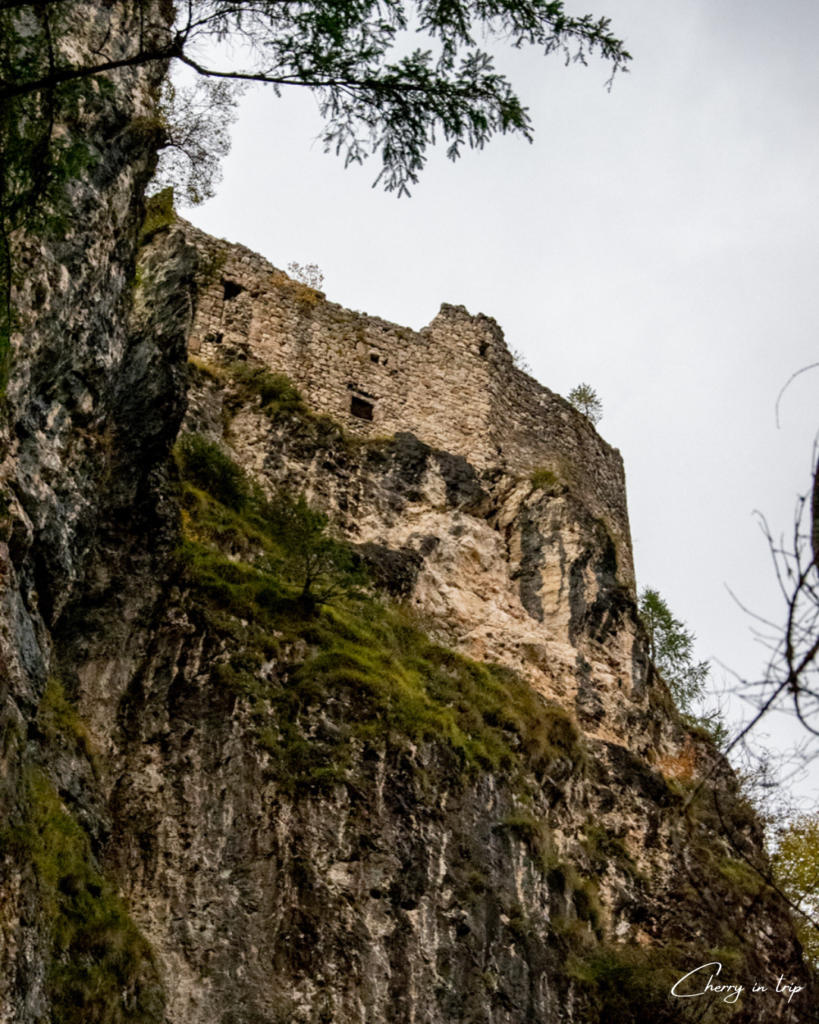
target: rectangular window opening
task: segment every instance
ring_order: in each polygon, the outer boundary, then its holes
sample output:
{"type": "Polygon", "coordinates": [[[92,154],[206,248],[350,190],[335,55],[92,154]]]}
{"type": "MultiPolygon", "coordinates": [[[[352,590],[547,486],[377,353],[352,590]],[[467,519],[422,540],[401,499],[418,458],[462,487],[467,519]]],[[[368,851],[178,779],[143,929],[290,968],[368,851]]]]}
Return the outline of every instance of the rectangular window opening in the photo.
{"type": "Polygon", "coordinates": [[[373,404],[355,396],[352,396],[350,412],[354,417],[369,421],[373,421],[373,412],[374,408],[373,404]]]}

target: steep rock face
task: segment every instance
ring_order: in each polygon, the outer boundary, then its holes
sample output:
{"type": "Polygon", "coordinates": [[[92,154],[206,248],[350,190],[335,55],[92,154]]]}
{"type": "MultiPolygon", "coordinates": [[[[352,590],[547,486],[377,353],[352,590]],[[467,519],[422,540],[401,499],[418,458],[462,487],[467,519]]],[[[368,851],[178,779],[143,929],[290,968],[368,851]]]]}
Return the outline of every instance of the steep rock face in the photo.
{"type": "MultiPolygon", "coordinates": [[[[263,738],[286,728],[281,702],[321,652],[323,641],[311,631],[252,660],[252,620],[208,613],[208,601],[181,577],[167,595],[149,650],[119,703],[111,859],[127,882],[134,913],[163,963],[173,1020],[591,1021],[620,1007],[623,1020],[685,1019],[652,989],[644,991],[625,976],[626,1003],[588,980],[587,964],[599,965],[616,947],[671,982],[717,948],[734,950],[747,977],[800,972],[787,918],[748,872],[726,834],[754,857],[760,834],[730,775],[720,770],[688,810],[693,782],[715,769],[713,752],[686,735],[646,659],[631,591],[618,580],[615,545],[606,527],[559,478],[542,487],[491,467],[479,471],[462,456],[434,449],[409,433],[357,442],[324,417],[262,409],[230,364],[193,369],[186,429],[217,439],[268,493],[300,489],[329,512],[385,589],[418,613],[439,639],[475,658],[506,664],[525,677],[551,708],[567,708],[584,734],[535,764],[520,752],[521,775],[468,769],[441,741],[412,742],[393,732],[378,740],[354,739],[342,770],[325,783],[288,784],[279,743],[263,738]],[[674,964],[641,950],[679,950],[674,964]]],[[[294,705],[298,731],[317,758],[366,708],[319,686],[294,705]]],[[[763,996],[745,1002],[739,1020],[777,1019],[799,1011],[763,996]]],[[[82,675],[81,706],[88,716],[113,673],[101,666],[82,675]]],[[[253,554],[237,534],[227,548],[238,564],[253,554]]]]}
{"type": "MultiPolygon", "coordinates": [[[[95,108],[75,130],[88,145],[90,164],[82,179],[71,184],[69,226],[54,237],[17,240],[13,296],[21,328],[12,338],[12,371],[8,387],[4,445],[11,459],[3,469],[17,502],[11,544],[15,561],[29,586],[39,586],[39,610],[47,624],[56,620],[82,574],[84,560],[94,537],[99,491],[106,461],[105,441],[127,348],[127,313],[134,268],[136,238],[143,211],[139,197],[156,163],[155,94],[165,68],[153,67],[121,70],[111,77],[95,108]]],[[[76,23],[62,43],[68,49],[86,50],[103,38],[112,59],[123,56],[140,24],[139,4],[81,4],[70,14],[76,23]]],[[[146,14],[149,21],[161,23],[161,2],[146,14]]]]}
{"type": "MultiPolygon", "coordinates": [[[[126,565],[130,545],[148,525],[169,531],[156,484],[185,406],[182,377],[169,388],[160,382],[184,356],[184,329],[177,332],[176,351],[152,328],[144,338],[128,334],[138,232],[145,211],[140,197],[156,163],[156,92],[165,69],[156,65],[114,72],[70,130],[88,146],[89,164],[81,179],[68,185],[69,216],[52,234],[14,238],[13,301],[20,329],[12,336],[11,367],[1,431],[3,509],[0,716],[1,751],[2,899],[0,910],[0,1020],[20,1022],[48,1019],[50,992],[76,990],[54,959],[61,936],[91,937],[60,914],[82,898],[83,878],[94,888],[113,935],[118,904],[99,890],[99,856],[110,820],[75,712],[49,684],[59,670],[59,632],[83,629],[69,608],[98,604],[116,578],[119,585],[133,573],[126,565]],[[138,365],[141,350],[155,353],[152,373],[138,365]],[[144,442],[149,420],[160,443],[154,451],[144,442]],[[128,408],[134,388],[141,394],[142,410],[128,408]]],[[[71,9],[59,43],[78,56],[102,44],[113,60],[126,53],[144,17],[161,31],[171,13],[167,3],[80,3],[71,9]]],[[[142,563],[156,559],[160,545],[134,554],[142,563]]],[[[64,1007],[56,1019],[70,1020],[72,1011],[64,1007]]],[[[115,982],[134,994],[121,975],[115,982]]],[[[109,606],[106,630],[114,623],[109,606]]]]}
{"type": "MultiPolygon", "coordinates": [[[[463,456],[431,447],[407,431],[366,444],[349,444],[307,422],[275,422],[261,409],[260,399],[237,406],[227,389],[228,404],[235,408],[225,433],[225,388],[208,383],[190,393],[189,427],[226,441],[237,460],[271,493],[281,487],[306,493],[371,560],[390,553],[399,579],[392,589],[433,621],[440,638],[469,656],[501,662],[523,673],[540,692],[569,706],[575,703],[585,731],[660,756],[666,752],[660,737],[675,744],[669,720],[649,715],[648,660],[638,628],[633,590],[618,571],[622,563],[631,565],[630,551],[620,554],[604,517],[595,517],[571,482],[570,468],[562,478],[552,471],[541,485],[497,467],[478,469],[463,456]]],[[[543,457],[548,458],[547,443],[541,442],[543,457]]]]}
{"type": "MultiPolygon", "coordinates": [[[[685,1020],[667,985],[717,949],[731,951],[735,980],[803,977],[790,923],[741,858],[759,858],[759,826],[709,745],[688,737],[648,663],[635,615],[622,470],[618,455],[558,400],[515,376],[496,324],[446,307],[435,330],[453,335],[465,355],[501,368],[489,381],[482,435],[472,449],[426,416],[396,411],[391,436],[349,431],[300,407],[264,410],[231,363],[269,365],[253,348],[254,296],[232,290],[215,242],[176,224],[158,232],[135,260],[140,191],[153,163],[151,138],[137,130],[157,82],[146,72],[128,72],[93,134],[103,159],[77,189],[76,234],[28,249],[30,289],[17,296],[28,319],[16,342],[4,476],[10,509],[3,563],[2,875],[0,1020],[168,1020],[176,1024],[393,1021],[420,1024],[685,1020]],[[304,490],[352,544],[387,597],[299,619],[283,591],[251,588],[261,542],[237,513],[181,484],[169,453],[187,406],[185,426],[221,443],[266,494],[304,490]],[[218,366],[183,367],[185,352],[215,295],[237,336],[198,345],[218,366]],[[503,379],[519,383],[526,412],[505,425],[503,379]],[[210,536],[195,516],[203,507],[219,520],[210,536]],[[475,324],[491,348],[471,352],[475,324]],[[545,444],[538,427],[538,407],[550,425],[545,444]],[[700,795],[693,784],[714,768],[700,795]]],[[[770,993],[744,999],[736,1021],[798,1021],[802,1008],[770,993]]],[[[129,5],[88,5],[95,17],[118,19],[112,37],[127,35],[129,5]]],[[[309,313],[320,300],[302,292],[293,299],[309,313]]],[[[309,344],[321,355],[321,323],[309,344]]]]}

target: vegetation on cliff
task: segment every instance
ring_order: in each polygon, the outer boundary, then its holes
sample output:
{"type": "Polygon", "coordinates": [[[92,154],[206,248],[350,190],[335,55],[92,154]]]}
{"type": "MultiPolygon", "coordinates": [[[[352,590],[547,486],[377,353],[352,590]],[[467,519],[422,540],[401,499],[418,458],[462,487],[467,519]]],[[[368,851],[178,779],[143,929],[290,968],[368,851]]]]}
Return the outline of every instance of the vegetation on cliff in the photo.
{"type": "MultiPolygon", "coordinates": [[[[132,123],[133,108],[123,100],[108,126],[123,147],[83,197],[94,210],[121,210],[124,237],[103,239],[90,281],[84,248],[94,248],[103,215],[81,234],[64,267],[78,297],[52,317],[53,343],[33,347],[31,388],[20,399],[16,486],[26,507],[5,566],[10,693],[4,708],[3,955],[14,961],[14,1009],[27,1023],[47,1016],[58,1024],[162,1020],[164,1013],[157,963],[173,962],[203,1001],[200,1020],[343,1020],[332,999],[369,955],[381,974],[361,972],[355,1012],[373,992],[401,1020],[427,966],[435,1019],[545,1019],[546,1012],[596,1022],[715,1020],[732,1011],[721,1003],[669,1004],[668,978],[708,956],[752,964],[754,951],[740,931],[748,921],[778,922],[749,861],[759,848],[752,811],[725,779],[697,790],[697,755],[664,774],[625,746],[582,737],[569,710],[544,699],[511,670],[463,657],[432,640],[418,617],[367,585],[365,552],[341,541],[299,491],[264,494],[219,445],[200,436],[182,437],[175,452],[181,483],[166,456],[184,406],[183,357],[193,259],[181,236],[133,279],[139,329],[126,338],[124,315],[139,201],[134,181],[147,177],[161,118],[132,123]],[[62,325],[107,310],[77,346],[62,325]],[[262,1004],[270,974],[283,993],[273,1008],[242,1004],[247,990],[262,1004]],[[431,954],[412,941],[417,920],[438,930],[431,954]],[[331,879],[358,873],[371,882],[357,891],[331,879]],[[726,821],[742,839],[737,852],[719,838],[726,821]],[[167,559],[177,509],[182,533],[174,558],[167,559]],[[120,887],[140,894],[131,915],[120,887]],[[83,701],[94,730],[77,713],[75,698],[83,701]],[[140,146],[142,167],[127,177],[140,146]],[[155,958],[135,918],[158,948],[155,958]]],[[[421,5],[426,30],[444,42],[440,64],[419,53],[391,67],[382,60],[405,16],[398,2],[381,6],[393,19],[373,20],[374,4],[194,4],[205,29],[274,30],[273,59],[319,55],[300,83],[326,92],[328,139],[361,159],[360,126],[385,159],[385,183],[401,191],[420,168],[432,125],[444,125],[454,157],[465,142],[479,145],[495,131],[528,131],[526,112],[482,53],[454,59],[488,9],[481,4],[421,5]],[[344,67],[378,73],[338,87],[324,76],[344,67]]],[[[0,93],[10,120],[0,125],[6,204],[0,208],[7,336],[11,321],[10,231],[38,231],[37,204],[52,220],[41,230],[58,234],[64,185],[86,157],[83,118],[112,98],[105,79],[91,81],[119,44],[122,67],[188,54],[165,32],[173,5],[132,3],[89,5],[98,19],[81,26],[89,64],[59,44],[60,19],[90,10],[80,3],[0,4],[0,93]],[[158,15],[159,21],[116,22],[122,13],[158,15]]],[[[549,48],[600,46],[616,66],[628,58],[603,21],[567,18],[560,3],[497,5],[491,27],[549,48]]],[[[253,367],[229,368],[234,399],[257,398],[265,426],[286,424],[349,453],[355,444],[329,419],[311,415],[289,380],[253,367]]],[[[142,241],[159,240],[174,218],[168,193],[153,203],[142,241]]],[[[545,468],[531,480],[550,501],[561,482],[545,468]]],[[[293,290],[300,303],[316,302],[316,292],[304,284],[293,290]]],[[[42,295],[32,286],[32,310],[47,308],[46,278],[42,295]]],[[[59,268],[53,245],[41,254],[59,268]]],[[[216,259],[201,274],[220,273],[216,259]]]]}
{"type": "Polygon", "coordinates": [[[20,276],[13,245],[20,234],[60,233],[70,209],[70,185],[100,156],[87,128],[115,92],[117,71],[178,61],[197,73],[197,87],[177,88],[166,79],[155,95],[156,111],[139,119],[139,129],[165,151],[157,186],[176,185],[181,198],[196,204],[211,195],[219,174],[219,158],[227,153],[236,92],[246,82],[269,83],[278,96],[285,85],[315,91],[326,125],[322,136],[326,150],[345,154],[345,163],[362,162],[370,152],[380,152],[383,166],[377,178],[401,195],[418,177],[437,131],[448,141],[448,156],[455,160],[464,146],[482,148],[494,134],[516,132],[531,140],[530,116],[506,78],[495,70],[491,55],[477,48],[473,33],[543,48],[580,62],[596,51],[612,64],[612,76],[631,60],[622,42],[611,33],[608,19],[567,15],[560,0],[505,0],[489,8],[469,0],[443,5],[422,2],[415,10],[401,0],[380,4],[355,2],[284,4],[256,0],[240,3],[207,0],[177,6],[157,0],[129,0],[100,17],[78,0],[54,0],[45,3],[17,2],[0,4],[0,389],[5,387],[11,331],[20,324],[11,293],[20,276]],[[408,30],[411,18],[440,48],[437,56],[419,49],[399,59],[392,56],[398,37],[408,30]]]}
{"type": "MultiPolygon", "coordinates": [[[[367,751],[403,750],[420,787],[415,814],[443,782],[441,761],[428,780],[411,752],[426,747],[450,751],[446,785],[465,789],[487,777],[507,780],[512,804],[494,828],[524,845],[551,894],[548,922],[537,922],[511,903],[506,909],[510,939],[534,950],[544,941],[561,954],[564,966],[555,976],[574,987],[590,1022],[615,1018],[623,1024],[727,1020],[737,1010],[714,995],[696,1003],[670,1000],[668,992],[685,967],[718,959],[735,973],[753,969],[755,954],[742,937],[735,911],[770,902],[771,894],[742,856],[756,857],[754,812],[730,778],[701,788],[702,751],[691,773],[669,763],[667,777],[656,776],[657,799],[680,809],[675,831],[676,855],[693,862],[678,879],[678,923],[667,925],[661,945],[613,942],[609,914],[599,894],[601,881],[610,871],[649,903],[653,886],[621,837],[599,826],[591,815],[585,822],[579,862],[562,855],[551,833],[554,814],[543,807],[544,794],[585,789],[592,804],[610,778],[564,709],[543,700],[515,673],[491,663],[476,663],[429,640],[419,620],[408,610],[357,584],[309,615],[298,602],[299,585],[288,566],[267,502],[218,445],[201,439],[183,438],[177,450],[183,481],[184,542],[179,552],[181,581],[190,611],[206,630],[224,638],[224,655],[212,669],[213,685],[230,692],[249,709],[257,744],[268,757],[267,770],[282,797],[297,801],[328,800],[339,785],[363,800],[370,786],[367,751]],[[728,830],[745,838],[742,852],[730,852],[714,837],[728,830]],[[705,899],[714,926],[702,929],[697,909],[705,899]],[[183,453],[198,450],[211,467],[195,466],[183,453]]],[[[492,898],[491,884],[476,858],[461,898],[473,914],[492,898]]],[[[290,393],[290,411],[277,414],[296,419],[310,415],[282,380],[276,393],[290,393]]],[[[256,370],[244,368],[244,383],[255,380],[256,370]]],[[[307,504],[290,499],[293,507],[309,513],[307,504]]]]}
{"type": "Polygon", "coordinates": [[[701,713],[702,704],[707,695],[706,687],[710,670],[709,662],[695,662],[693,656],[695,636],[685,623],[673,615],[667,603],[656,589],[645,587],[639,595],[639,617],[648,639],[651,661],[670,691],[676,708],[689,728],[724,749],[728,740],[728,731],[719,708],[701,713]]]}
{"type": "Polygon", "coordinates": [[[184,541],[179,553],[183,581],[205,599],[213,625],[230,631],[235,648],[229,660],[215,669],[220,681],[274,709],[276,726],[260,727],[260,738],[278,761],[285,786],[311,788],[322,780],[338,781],[356,743],[394,735],[415,743],[431,739],[448,744],[466,771],[497,770],[514,773],[523,767],[542,776],[558,760],[579,768],[585,758],[576,728],[562,708],[544,703],[524,681],[500,666],[476,663],[430,641],[408,611],[363,590],[367,573],[352,547],[327,535],[327,518],[309,507],[303,496],[279,495],[267,502],[217,444],[197,436],[182,437],[177,449],[184,484],[183,505],[184,541]],[[310,744],[299,736],[299,717],[316,703],[344,714],[346,727],[321,743],[310,744]],[[285,684],[277,672],[266,686],[260,679],[260,668],[299,643],[313,655],[287,671],[285,684]]]}
{"type": "MultiPolygon", "coordinates": [[[[125,904],[102,869],[92,848],[91,837],[57,792],[46,764],[29,763],[22,771],[22,785],[15,814],[0,831],[0,855],[21,866],[20,871],[33,875],[44,929],[51,946],[46,985],[53,1024],[147,1024],[161,1019],[164,999],[151,948],[134,923],[125,904]]],[[[48,682],[35,719],[36,733],[43,745],[42,754],[53,760],[79,757],[93,767],[96,757],[86,727],[58,680],[48,682]]]]}
{"type": "MultiPolygon", "coordinates": [[[[405,191],[424,165],[426,147],[434,142],[436,129],[448,141],[448,156],[454,160],[465,145],[481,148],[496,133],[518,132],[531,139],[530,117],[505,77],[495,71],[492,56],[476,47],[475,35],[536,46],[582,63],[594,51],[612,63],[612,76],[631,60],[622,42],[611,33],[608,19],[568,15],[561,0],[504,0],[488,8],[471,0],[442,5],[423,2],[414,9],[400,0],[381,4],[352,2],[287,5],[256,0],[239,4],[213,0],[179,7],[173,19],[171,7],[146,0],[132,0],[139,28],[126,52],[114,52],[102,26],[86,23],[88,50],[83,55],[64,47],[61,37],[82,7],[64,0],[59,3],[13,3],[0,10],[7,45],[0,57],[0,100],[5,106],[33,98],[35,103],[77,98],[70,87],[104,78],[105,72],[157,61],[178,60],[199,74],[212,108],[223,111],[230,102],[226,82],[263,82],[279,89],[293,85],[314,90],[327,123],[322,137],[327,149],[345,153],[347,163],[363,161],[369,149],[381,152],[385,187],[405,191]],[[400,35],[409,29],[411,21],[440,47],[436,57],[429,49],[396,59],[394,52],[400,35]]],[[[224,150],[225,117],[207,120],[207,113],[188,92],[166,92],[165,143],[186,155],[195,176],[207,162],[208,147],[196,125],[200,121],[224,150]]],[[[55,140],[46,128],[36,140],[47,149],[55,140]]]]}

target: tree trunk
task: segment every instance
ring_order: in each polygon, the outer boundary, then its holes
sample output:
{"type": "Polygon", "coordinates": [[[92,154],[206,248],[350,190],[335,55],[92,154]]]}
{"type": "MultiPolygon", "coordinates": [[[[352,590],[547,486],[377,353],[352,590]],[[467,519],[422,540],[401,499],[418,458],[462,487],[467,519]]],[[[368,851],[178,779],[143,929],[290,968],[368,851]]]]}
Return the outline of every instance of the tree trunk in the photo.
{"type": "Polygon", "coordinates": [[[817,462],[814,477],[812,501],[812,543],[814,558],[814,562],[819,568],[819,462],[817,462]]]}

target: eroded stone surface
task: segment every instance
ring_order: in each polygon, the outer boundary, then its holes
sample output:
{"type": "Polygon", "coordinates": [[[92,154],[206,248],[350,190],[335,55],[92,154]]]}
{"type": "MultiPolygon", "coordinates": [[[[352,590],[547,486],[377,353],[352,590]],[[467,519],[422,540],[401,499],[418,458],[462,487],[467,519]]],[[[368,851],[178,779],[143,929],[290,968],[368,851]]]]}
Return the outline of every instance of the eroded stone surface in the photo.
{"type": "MultiPolygon", "coordinates": [[[[350,541],[373,546],[413,559],[412,588],[402,595],[430,619],[443,640],[472,657],[500,662],[521,671],[543,695],[574,705],[587,733],[636,747],[656,758],[667,752],[652,726],[649,737],[640,723],[647,706],[647,656],[637,628],[634,593],[618,579],[616,547],[604,520],[595,518],[567,484],[542,489],[496,468],[479,471],[463,457],[433,449],[407,431],[359,451],[313,442],[297,427],[277,426],[256,406],[239,410],[223,438],[220,389],[214,384],[202,394],[192,393],[188,424],[226,442],[236,459],[271,493],[280,486],[303,491],[328,512],[350,541]]],[[[675,744],[668,732],[665,743],[675,744]]]]}

